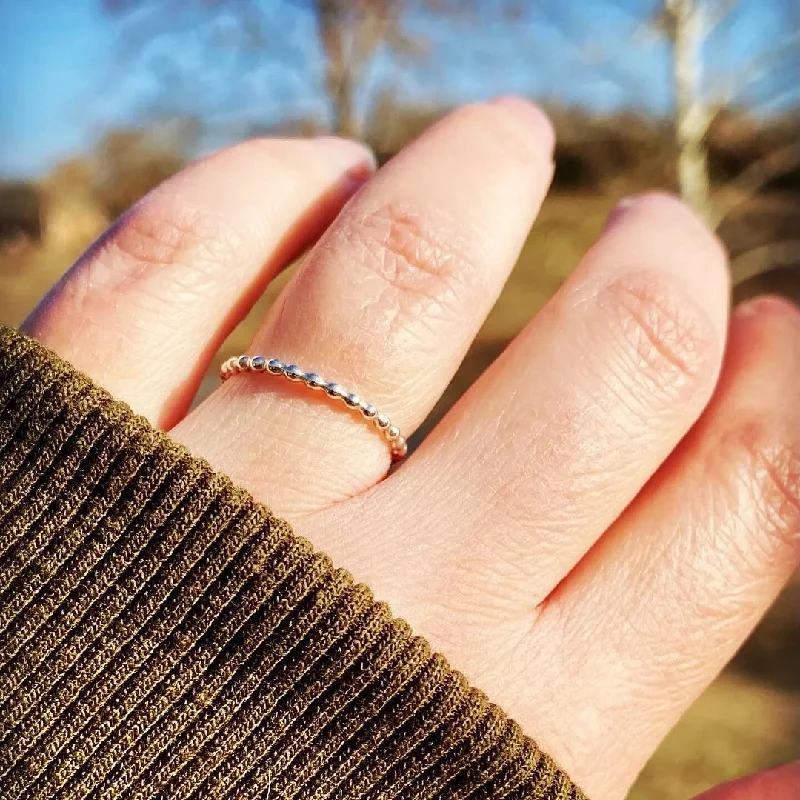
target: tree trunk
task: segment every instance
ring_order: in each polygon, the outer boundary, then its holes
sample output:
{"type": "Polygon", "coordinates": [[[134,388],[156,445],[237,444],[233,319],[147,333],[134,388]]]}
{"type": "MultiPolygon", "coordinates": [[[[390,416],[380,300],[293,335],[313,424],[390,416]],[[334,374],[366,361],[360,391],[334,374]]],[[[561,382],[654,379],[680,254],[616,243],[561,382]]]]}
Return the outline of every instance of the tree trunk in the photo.
{"type": "Polygon", "coordinates": [[[673,75],[676,99],[675,129],[678,148],[678,179],[681,196],[705,219],[710,220],[713,215],[707,152],[705,139],[712,117],[711,112],[704,96],[703,75],[703,48],[705,22],[703,8],[699,0],[666,0],[667,11],[671,19],[674,49],[673,75]]]}
{"type": "Polygon", "coordinates": [[[320,42],[326,61],[325,87],[332,111],[332,122],[335,132],[343,136],[356,138],[359,132],[355,109],[355,79],[348,46],[348,38],[347,11],[340,0],[317,0],[317,19],[320,42]]]}
{"type": "Polygon", "coordinates": [[[360,127],[355,110],[355,94],[353,77],[347,69],[340,76],[338,84],[338,91],[331,97],[334,108],[334,123],[336,127],[336,131],[339,135],[351,138],[359,138],[360,127]]]}

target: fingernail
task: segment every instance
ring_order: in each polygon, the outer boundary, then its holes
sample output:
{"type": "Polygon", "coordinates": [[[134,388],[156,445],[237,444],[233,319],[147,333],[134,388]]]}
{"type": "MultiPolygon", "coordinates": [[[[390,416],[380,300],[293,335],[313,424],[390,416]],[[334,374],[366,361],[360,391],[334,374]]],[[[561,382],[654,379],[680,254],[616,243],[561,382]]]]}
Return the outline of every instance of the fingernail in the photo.
{"type": "Polygon", "coordinates": [[[526,124],[535,129],[550,153],[554,152],[556,136],[552,122],[545,112],[533,103],[516,96],[501,96],[492,100],[490,104],[504,108],[526,124]]]}
{"type": "Polygon", "coordinates": [[[314,141],[329,149],[332,154],[341,159],[343,165],[354,165],[359,162],[364,163],[374,170],[377,165],[377,160],[373,150],[361,141],[335,136],[325,135],[316,137],[314,141]]]}
{"type": "Polygon", "coordinates": [[[612,210],[606,219],[603,229],[604,232],[612,229],[618,225],[628,214],[628,213],[635,204],[636,198],[632,196],[621,199],[612,210]]]}
{"type": "Polygon", "coordinates": [[[770,295],[763,295],[741,302],[736,309],[736,314],[741,317],[760,316],[768,314],[790,318],[796,321],[800,319],[800,308],[791,300],[782,296],[770,295]]]}

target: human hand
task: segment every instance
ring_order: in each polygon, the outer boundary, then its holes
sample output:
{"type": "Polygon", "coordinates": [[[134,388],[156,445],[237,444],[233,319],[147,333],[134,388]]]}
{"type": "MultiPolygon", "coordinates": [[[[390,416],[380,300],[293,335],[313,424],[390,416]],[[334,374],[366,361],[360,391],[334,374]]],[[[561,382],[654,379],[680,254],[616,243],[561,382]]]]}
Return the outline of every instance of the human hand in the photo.
{"type": "Polygon", "coordinates": [[[728,783],[702,795],[696,800],[786,800],[800,796],[800,761],[728,783]]]}
{"type": "Polygon", "coordinates": [[[390,458],[385,442],[360,419],[302,386],[265,375],[238,375],[187,416],[186,409],[221,342],[280,269],[308,244],[320,239],[267,315],[249,352],[279,357],[359,391],[409,433],[421,423],[448,383],[513,266],[552,174],[552,129],[539,111],[519,100],[463,108],[432,128],[370,180],[371,159],[359,146],[336,140],[248,142],[200,161],[145,198],[89,249],[25,324],[28,331],[246,488],[383,599],[513,717],[597,800],[620,799],[667,730],[740,645],[795,567],[800,519],[800,314],[781,300],[761,299],[738,309],[728,321],[728,282],[723,249],[679,202],[656,194],[623,206],[564,286],[403,465],[384,481],[390,458]]]}

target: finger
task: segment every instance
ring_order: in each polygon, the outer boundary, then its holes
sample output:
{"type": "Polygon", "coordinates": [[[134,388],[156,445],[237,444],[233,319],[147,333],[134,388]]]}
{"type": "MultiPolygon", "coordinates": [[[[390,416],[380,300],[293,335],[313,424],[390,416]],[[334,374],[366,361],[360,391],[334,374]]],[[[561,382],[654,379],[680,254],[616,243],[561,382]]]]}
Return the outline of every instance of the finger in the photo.
{"type": "Polygon", "coordinates": [[[785,765],[727,783],[701,795],[695,800],[789,800],[800,797],[800,761],[785,765]]]}
{"type": "Polygon", "coordinates": [[[318,236],[372,169],[371,155],[357,143],[325,137],[317,140],[254,140],[217,153],[193,165],[158,187],[127,213],[86,252],[27,320],[23,328],[157,424],[167,428],[183,415],[215,351],[277,272],[318,236]]]}
{"type": "MultiPolygon", "coordinates": [[[[513,266],[549,184],[552,171],[552,129],[541,112],[520,100],[504,100],[460,109],[435,126],[393,160],[356,197],[309,256],[268,315],[253,344],[253,351],[270,355],[358,391],[408,434],[421,422],[448,383],[513,266]]],[[[176,434],[215,464],[245,479],[256,471],[259,477],[256,491],[289,516],[355,495],[386,473],[390,451],[374,429],[300,386],[267,376],[239,375],[211,398],[176,434]],[[225,425],[230,435],[226,442],[205,442],[202,433],[211,420],[225,425]]]]}
{"type": "Polygon", "coordinates": [[[530,652],[546,641],[560,641],[561,647],[536,664],[538,685],[546,687],[561,708],[571,708],[568,731],[552,700],[539,696],[552,742],[570,742],[564,764],[594,798],[619,798],[677,718],[734,654],[794,570],[800,550],[800,342],[800,313],[785,302],[768,299],[750,303],[734,314],[728,355],[719,388],[704,416],[638,499],[548,600],[534,628],[530,652]]]}
{"type": "MultiPolygon", "coordinates": [[[[697,419],[713,391],[721,361],[727,323],[727,274],[725,257],[717,242],[682,204],[670,197],[655,195],[633,200],[616,218],[560,291],[451,411],[405,467],[402,486],[390,481],[376,489],[368,513],[383,517],[397,513],[404,496],[436,497],[402,510],[410,530],[438,527],[453,532],[428,568],[440,579],[428,585],[458,585],[464,602],[483,618],[494,614],[490,626],[514,620],[527,630],[535,609],[620,514],[697,419]],[[456,525],[452,524],[452,509],[466,510],[456,525]]],[[[465,651],[475,651],[474,642],[464,642],[465,651]]],[[[427,555],[416,568],[426,570],[427,555]]]]}

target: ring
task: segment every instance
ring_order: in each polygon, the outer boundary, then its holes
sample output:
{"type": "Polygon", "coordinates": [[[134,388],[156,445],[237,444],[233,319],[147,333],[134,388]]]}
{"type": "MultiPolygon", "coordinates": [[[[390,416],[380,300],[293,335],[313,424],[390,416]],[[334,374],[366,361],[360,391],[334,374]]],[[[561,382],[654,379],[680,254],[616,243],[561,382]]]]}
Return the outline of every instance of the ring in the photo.
{"type": "Polygon", "coordinates": [[[291,381],[301,382],[311,389],[322,391],[330,398],[342,401],[350,409],[359,412],[364,419],[372,423],[389,445],[393,463],[402,460],[407,454],[407,442],[397,426],[393,425],[389,417],[379,412],[375,406],[361,399],[358,394],[348,391],[335,382],[327,382],[318,374],[305,372],[294,364],[285,364],[278,359],[259,356],[240,355],[230,358],[221,365],[219,376],[223,382],[237,374],[244,372],[265,373],[286,378],[291,381]]]}

